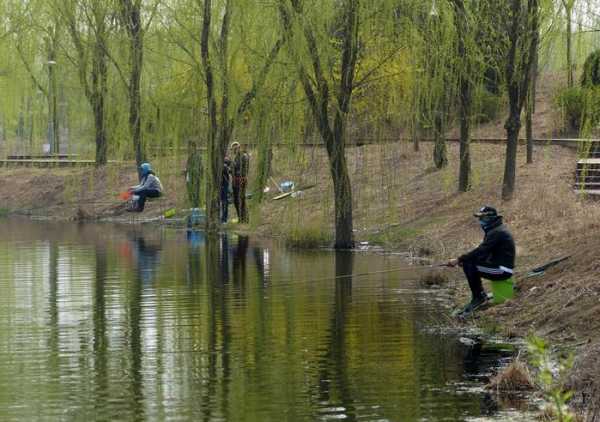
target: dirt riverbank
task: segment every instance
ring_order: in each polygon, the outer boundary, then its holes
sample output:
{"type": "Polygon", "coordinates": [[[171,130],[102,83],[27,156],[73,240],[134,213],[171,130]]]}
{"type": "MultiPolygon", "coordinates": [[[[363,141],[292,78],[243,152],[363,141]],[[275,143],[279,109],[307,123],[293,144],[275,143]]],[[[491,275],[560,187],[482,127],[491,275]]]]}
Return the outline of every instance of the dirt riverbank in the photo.
{"type": "MultiPolygon", "coordinates": [[[[551,344],[559,344],[575,352],[576,360],[571,383],[576,393],[573,403],[585,412],[588,420],[598,420],[600,416],[600,366],[597,361],[600,349],[600,282],[600,265],[596,255],[600,242],[594,234],[600,227],[600,204],[579,197],[572,189],[576,157],[575,151],[559,147],[538,147],[533,165],[524,165],[524,151],[519,151],[518,188],[512,201],[504,203],[500,199],[504,146],[478,144],[472,145],[473,189],[467,194],[456,194],[456,182],[458,154],[457,145],[449,145],[449,166],[442,170],[432,170],[431,145],[425,143],[417,153],[407,144],[357,146],[348,150],[348,162],[352,178],[356,240],[438,261],[452,257],[477,245],[481,238],[481,233],[471,213],[483,204],[495,205],[503,214],[518,243],[518,268],[521,272],[559,257],[571,255],[570,259],[550,270],[544,276],[519,281],[520,291],[514,300],[483,312],[484,317],[493,319],[516,335],[522,336],[534,331],[548,339],[551,344]]],[[[136,182],[134,165],[112,166],[102,169],[38,169],[32,168],[0,169],[0,214],[13,212],[41,217],[75,219],[120,219],[133,222],[131,215],[125,213],[117,194],[136,182]]],[[[296,197],[277,201],[270,200],[276,189],[272,184],[263,205],[253,205],[251,226],[237,228],[253,233],[295,240],[311,237],[323,243],[331,239],[333,214],[332,189],[326,158],[321,148],[299,148],[274,151],[273,176],[277,181],[292,180],[297,186],[316,185],[296,197]]],[[[166,188],[165,198],[149,203],[143,218],[159,217],[169,208],[187,209],[182,159],[172,158],[155,162],[157,171],[166,188]]],[[[466,300],[468,293],[458,270],[449,270],[450,278],[458,287],[457,301],[466,300]]]]}

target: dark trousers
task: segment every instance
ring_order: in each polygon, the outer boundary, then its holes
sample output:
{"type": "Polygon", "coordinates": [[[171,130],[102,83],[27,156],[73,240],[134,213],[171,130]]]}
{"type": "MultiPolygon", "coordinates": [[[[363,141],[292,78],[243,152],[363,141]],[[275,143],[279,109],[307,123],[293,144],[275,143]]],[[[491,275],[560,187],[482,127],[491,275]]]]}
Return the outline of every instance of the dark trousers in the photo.
{"type": "Polygon", "coordinates": [[[152,190],[143,190],[135,193],[133,194],[138,196],[140,197],[136,200],[137,204],[136,211],[141,212],[144,210],[145,204],[147,198],[156,198],[160,197],[161,193],[160,191],[151,189],[152,190]]]}
{"type": "Polygon", "coordinates": [[[489,263],[473,261],[464,261],[462,264],[463,270],[467,279],[473,298],[477,298],[483,295],[484,291],[482,283],[482,278],[494,281],[498,281],[505,280],[511,277],[513,274],[505,271],[497,267],[491,267],[489,263]]]}
{"type": "Polygon", "coordinates": [[[229,186],[224,184],[221,189],[220,195],[221,205],[221,221],[222,223],[226,223],[228,219],[228,214],[229,200],[228,196],[229,190],[229,186]]]}
{"type": "Polygon", "coordinates": [[[234,177],[233,186],[233,196],[234,204],[238,217],[239,221],[242,223],[248,223],[248,218],[246,204],[246,191],[247,179],[244,177],[234,177]]]}

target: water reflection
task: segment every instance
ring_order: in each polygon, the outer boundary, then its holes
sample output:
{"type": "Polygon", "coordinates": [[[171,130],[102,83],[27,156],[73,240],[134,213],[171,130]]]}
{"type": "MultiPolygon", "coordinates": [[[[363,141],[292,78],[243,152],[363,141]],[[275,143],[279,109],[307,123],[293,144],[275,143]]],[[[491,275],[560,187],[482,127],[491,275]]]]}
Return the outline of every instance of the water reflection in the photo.
{"type": "Polygon", "coordinates": [[[336,252],[334,260],[335,264],[335,298],[330,319],[328,346],[320,361],[319,380],[319,402],[322,407],[319,416],[341,418],[351,421],[356,420],[354,402],[350,388],[351,384],[348,375],[346,348],[346,323],[352,298],[353,268],[354,254],[350,252],[336,252]]]}
{"type": "Polygon", "coordinates": [[[499,356],[488,349],[467,349],[453,336],[442,336],[424,331],[429,315],[440,311],[440,303],[421,291],[411,274],[352,276],[398,266],[382,257],[337,253],[292,252],[242,236],[206,236],[202,233],[99,225],[59,225],[24,222],[7,224],[0,221],[0,292],[0,420],[64,419],[125,420],[312,420],[319,419],[374,420],[462,420],[494,411],[485,395],[466,387],[481,385],[481,376],[499,356]]]}

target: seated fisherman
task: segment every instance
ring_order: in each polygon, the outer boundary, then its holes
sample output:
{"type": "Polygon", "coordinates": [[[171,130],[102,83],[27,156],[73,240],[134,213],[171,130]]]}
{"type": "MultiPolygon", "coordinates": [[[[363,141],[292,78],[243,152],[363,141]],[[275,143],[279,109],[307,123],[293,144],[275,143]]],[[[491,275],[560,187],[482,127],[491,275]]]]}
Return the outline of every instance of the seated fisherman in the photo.
{"type": "Polygon", "coordinates": [[[497,214],[496,208],[485,206],[473,215],[479,219],[479,223],[485,235],[482,243],[474,250],[448,262],[449,266],[453,267],[457,265],[462,266],[472,294],[472,301],[464,307],[461,314],[465,315],[471,313],[486,303],[487,297],[482,285],[482,278],[494,281],[506,280],[512,276],[515,262],[515,245],[512,235],[503,223],[502,216],[497,214]]]}
{"type": "Polygon", "coordinates": [[[142,178],[139,184],[128,189],[133,194],[134,207],[129,211],[142,212],[144,209],[146,198],[159,198],[162,194],[163,188],[159,179],[153,171],[149,163],[144,163],[140,165],[142,178]]]}

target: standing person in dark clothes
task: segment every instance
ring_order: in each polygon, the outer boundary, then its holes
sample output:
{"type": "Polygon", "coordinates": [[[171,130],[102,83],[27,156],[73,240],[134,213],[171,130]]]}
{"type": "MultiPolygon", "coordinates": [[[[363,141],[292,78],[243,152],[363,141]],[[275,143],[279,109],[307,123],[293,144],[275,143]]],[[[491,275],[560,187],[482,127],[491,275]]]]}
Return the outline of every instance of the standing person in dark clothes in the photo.
{"type": "Polygon", "coordinates": [[[157,198],[161,196],[163,191],[162,185],[159,179],[153,171],[149,163],[144,163],[140,165],[142,178],[139,184],[128,189],[132,194],[132,198],[134,202],[134,207],[128,211],[138,212],[142,212],[145,206],[146,198],[157,198]]]}
{"type": "Polygon", "coordinates": [[[457,265],[462,266],[472,294],[472,301],[464,307],[461,314],[468,315],[487,302],[487,296],[483,288],[481,278],[496,281],[501,281],[512,277],[514,271],[516,250],[514,240],[508,229],[503,223],[502,216],[497,213],[496,209],[484,205],[474,216],[479,219],[479,223],[485,235],[482,243],[474,250],[448,262],[448,265],[453,267],[457,265]]]}
{"type": "Polygon", "coordinates": [[[249,165],[249,156],[246,151],[242,151],[238,142],[233,142],[231,146],[233,157],[233,198],[238,218],[241,223],[248,223],[248,216],[246,204],[246,190],[249,165]]]}
{"type": "Polygon", "coordinates": [[[228,199],[229,194],[231,174],[231,162],[229,158],[225,157],[223,166],[222,177],[222,183],[220,196],[221,202],[221,223],[227,223],[228,217],[229,197],[228,199]]]}

